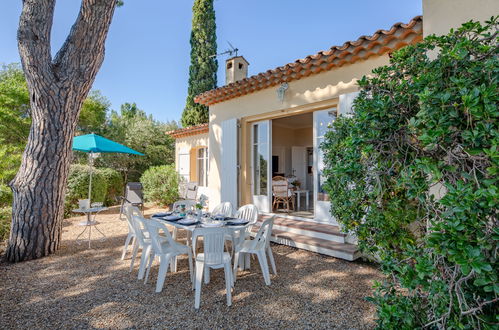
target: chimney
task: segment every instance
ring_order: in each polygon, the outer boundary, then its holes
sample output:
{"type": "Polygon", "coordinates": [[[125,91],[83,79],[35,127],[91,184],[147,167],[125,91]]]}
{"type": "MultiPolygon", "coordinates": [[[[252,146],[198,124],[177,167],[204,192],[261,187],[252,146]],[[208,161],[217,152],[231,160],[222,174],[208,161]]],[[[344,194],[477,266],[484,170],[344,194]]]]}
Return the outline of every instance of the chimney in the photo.
{"type": "Polygon", "coordinates": [[[247,77],[248,73],[248,69],[249,63],[241,56],[236,56],[226,60],[226,85],[243,79],[247,77]]]}

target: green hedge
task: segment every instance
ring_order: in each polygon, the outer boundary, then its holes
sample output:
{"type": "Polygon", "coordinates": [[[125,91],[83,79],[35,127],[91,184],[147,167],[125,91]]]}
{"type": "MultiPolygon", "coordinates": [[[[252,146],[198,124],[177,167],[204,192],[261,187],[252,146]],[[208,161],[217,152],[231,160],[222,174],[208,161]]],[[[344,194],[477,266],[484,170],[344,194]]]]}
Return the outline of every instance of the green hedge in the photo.
{"type": "Polygon", "coordinates": [[[12,191],[10,187],[5,184],[0,183],[0,208],[10,206],[12,203],[12,191]]]}
{"type": "MultiPolygon", "coordinates": [[[[91,198],[92,202],[102,202],[108,205],[115,204],[115,196],[121,195],[123,184],[122,178],[118,172],[112,169],[106,168],[93,168],[92,183],[92,194],[91,198]]],[[[88,192],[90,173],[90,168],[86,165],[75,164],[71,166],[68,179],[65,203],[65,214],[69,215],[72,209],[77,208],[79,199],[86,199],[88,196],[88,192]]]]}
{"type": "Polygon", "coordinates": [[[144,188],[144,196],[146,200],[165,206],[171,204],[177,200],[179,196],[179,192],[178,189],[181,178],[175,170],[174,165],[165,165],[152,167],[145,171],[140,180],[144,188]]]}
{"type": "Polygon", "coordinates": [[[11,207],[1,207],[0,210],[0,241],[8,239],[9,233],[10,232],[11,218],[12,211],[11,207]]]}

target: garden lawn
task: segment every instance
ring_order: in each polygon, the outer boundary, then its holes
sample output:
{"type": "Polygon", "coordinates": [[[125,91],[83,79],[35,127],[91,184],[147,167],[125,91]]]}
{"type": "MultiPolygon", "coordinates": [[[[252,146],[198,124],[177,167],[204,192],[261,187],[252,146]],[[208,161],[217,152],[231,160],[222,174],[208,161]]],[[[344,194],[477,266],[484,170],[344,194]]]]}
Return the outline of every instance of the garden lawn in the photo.
{"type": "MultiPolygon", "coordinates": [[[[120,258],[127,231],[126,222],[118,219],[118,207],[98,216],[99,227],[108,237],[106,241],[93,240],[91,250],[86,250],[86,244],[75,244],[75,238],[82,229],[78,224],[84,217],[74,217],[64,221],[61,249],[57,253],[42,259],[15,264],[0,263],[0,324],[5,328],[162,328],[170,327],[189,328],[318,328],[364,329],[374,327],[374,307],[364,299],[371,294],[373,281],[382,279],[380,272],[372,265],[360,262],[350,262],[282,245],[272,245],[277,266],[278,275],[271,275],[272,286],[265,286],[257,260],[253,260],[250,271],[239,272],[233,295],[232,307],[226,305],[223,270],[212,270],[210,284],[202,286],[201,307],[199,311],[194,310],[194,296],[189,279],[186,257],[180,259],[177,273],[168,273],[162,293],[154,293],[158,265],[154,263],[148,285],[137,279],[138,261],[132,273],[129,272],[130,253],[123,262],[120,258]]],[[[159,210],[150,207],[145,214],[150,214],[159,210]]]]}

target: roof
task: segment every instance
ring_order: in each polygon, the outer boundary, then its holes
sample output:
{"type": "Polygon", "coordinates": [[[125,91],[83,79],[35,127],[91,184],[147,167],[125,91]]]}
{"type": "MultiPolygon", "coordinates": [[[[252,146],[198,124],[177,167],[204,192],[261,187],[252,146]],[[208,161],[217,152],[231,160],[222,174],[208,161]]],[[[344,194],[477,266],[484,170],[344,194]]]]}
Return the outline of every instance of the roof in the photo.
{"type": "Polygon", "coordinates": [[[334,46],[326,51],[322,51],[291,63],[273,69],[200,94],[195,97],[195,102],[206,105],[211,105],[248,94],[280,84],[323,72],[362,60],[365,60],[372,56],[380,56],[386,53],[392,52],[410,44],[416,43],[422,40],[422,16],[416,16],[408,24],[396,23],[388,30],[378,30],[371,36],[362,36],[354,41],[349,41],[340,46],[334,46]]]}
{"type": "Polygon", "coordinates": [[[204,123],[204,124],[197,125],[170,131],[166,133],[176,139],[194,135],[208,133],[209,129],[208,123],[204,123]]]}

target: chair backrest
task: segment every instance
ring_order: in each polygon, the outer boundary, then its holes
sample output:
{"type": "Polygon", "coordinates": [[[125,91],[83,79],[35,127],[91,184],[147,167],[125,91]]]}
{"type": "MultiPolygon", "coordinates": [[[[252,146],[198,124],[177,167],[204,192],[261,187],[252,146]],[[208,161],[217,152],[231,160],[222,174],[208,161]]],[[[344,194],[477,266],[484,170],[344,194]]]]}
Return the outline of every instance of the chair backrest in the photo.
{"type": "Polygon", "coordinates": [[[139,182],[131,182],[127,183],[126,188],[125,198],[128,202],[133,203],[143,203],[143,187],[141,183],[139,182]]]}
{"type": "Polygon", "coordinates": [[[196,202],[195,200],[179,200],[181,201],[176,201],[173,205],[173,209],[174,211],[178,209],[177,208],[182,206],[183,205],[186,209],[186,211],[191,210],[195,210],[196,202]]]}
{"type": "Polygon", "coordinates": [[[231,217],[233,213],[233,207],[231,203],[229,202],[222,202],[213,209],[212,214],[213,215],[223,215],[226,217],[231,217]]]}
{"type": "Polygon", "coordinates": [[[270,240],[275,216],[273,216],[263,221],[263,222],[253,241],[252,242],[251,249],[261,249],[263,246],[268,247],[270,243],[270,240]]]}
{"type": "Polygon", "coordinates": [[[250,221],[250,224],[255,224],[258,219],[259,214],[258,209],[254,204],[248,204],[243,206],[238,209],[235,215],[236,218],[248,220],[250,221]]]}
{"type": "Polygon", "coordinates": [[[214,228],[196,228],[193,232],[192,241],[192,245],[194,256],[196,258],[196,250],[197,238],[201,236],[203,237],[203,248],[204,260],[205,264],[211,265],[215,265],[222,264],[223,260],[224,248],[226,229],[222,227],[216,227],[214,228]]]}
{"type": "Polygon", "coordinates": [[[125,207],[125,214],[127,222],[128,228],[129,226],[129,231],[137,235],[136,231],[136,227],[134,224],[132,217],[135,216],[141,216],[142,218],[142,214],[140,211],[136,206],[129,205],[125,207]]]}
{"type": "Polygon", "coordinates": [[[198,187],[197,183],[193,182],[189,182],[186,187],[186,192],[185,199],[190,200],[195,200],[197,199],[197,195],[198,187]]]}
{"type": "Polygon", "coordinates": [[[288,180],[284,177],[280,176],[276,176],[272,178],[272,190],[273,196],[278,197],[289,197],[289,192],[288,194],[289,189],[288,180]]]}
{"type": "Polygon", "coordinates": [[[145,242],[145,240],[149,238],[150,236],[146,223],[148,220],[139,215],[133,215],[132,218],[133,225],[135,229],[136,237],[137,241],[138,241],[140,246],[144,246],[145,242]]]}
{"type": "Polygon", "coordinates": [[[175,249],[176,244],[174,244],[174,241],[168,229],[165,224],[160,221],[162,220],[154,219],[146,220],[142,218],[141,221],[143,221],[148,230],[151,239],[151,243],[154,250],[156,254],[164,254],[167,252],[163,248],[162,242],[162,238],[165,239],[166,237],[167,246],[170,248],[175,249]]]}

